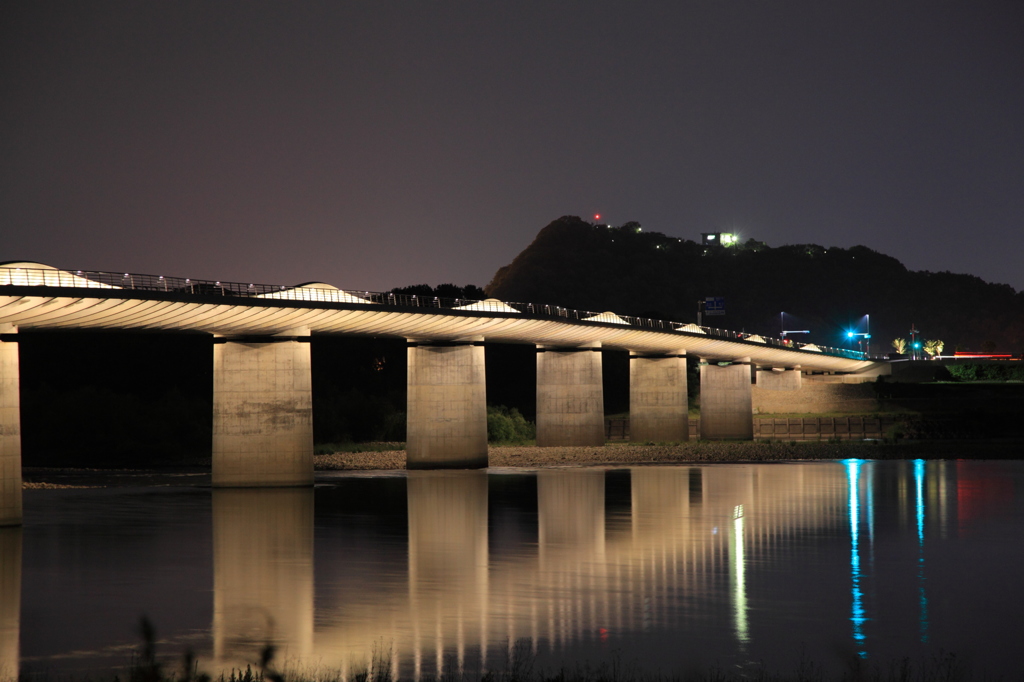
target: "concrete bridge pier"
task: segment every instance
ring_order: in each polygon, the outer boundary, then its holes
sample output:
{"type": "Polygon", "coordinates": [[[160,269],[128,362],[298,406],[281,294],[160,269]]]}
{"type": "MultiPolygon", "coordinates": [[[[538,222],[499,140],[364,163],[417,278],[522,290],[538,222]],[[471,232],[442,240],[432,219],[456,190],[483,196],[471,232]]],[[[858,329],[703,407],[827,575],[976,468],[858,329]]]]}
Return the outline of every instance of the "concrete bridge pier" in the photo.
{"type": "Polygon", "coordinates": [[[19,357],[17,338],[17,328],[11,325],[0,325],[0,526],[22,525],[22,501],[21,442],[20,429],[20,380],[19,357]]]}
{"type": "Polygon", "coordinates": [[[310,338],[308,329],[296,329],[273,336],[253,337],[216,337],[214,343],[212,486],[217,487],[270,487],[311,486],[313,482],[313,443],[310,338]]]}
{"type": "Polygon", "coordinates": [[[630,353],[630,439],[634,442],[668,442],[687,441],[689,437],[686,363],[685,351],[680,350],[667,354],[630,353]]]}
{"type": "Polygon", "coordinates": [[[408,469],[437,469],[450,468],[463,469],[484,468],[488,466],[486,397],[484,348],[482,340],[467,342],[421,342],[410,340],[408,348],[407,401],[407,427],[406,448],[408,469]]]}
{"type": "Polygon", "coordinates": [[[700,366],[701,396],[700,400],[701,414],[701,438],[707,440],[753,440],[753,434],[751,361],[749,357],[737,359],[727,364],[702,362],[700,366]]]}
{"type": "Polygon", "coordinates": [[[597,347],[554,348],[537,346],[537,430],[536,441],[538,446],[601,446],[605,443],[601,348],[597,347]]]}

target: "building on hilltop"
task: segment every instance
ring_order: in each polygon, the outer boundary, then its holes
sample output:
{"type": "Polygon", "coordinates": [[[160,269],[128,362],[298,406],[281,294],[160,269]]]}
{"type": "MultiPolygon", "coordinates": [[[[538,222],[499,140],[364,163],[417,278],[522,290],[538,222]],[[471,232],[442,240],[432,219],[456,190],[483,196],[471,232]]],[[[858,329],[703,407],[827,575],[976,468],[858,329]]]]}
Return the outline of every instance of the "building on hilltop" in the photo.
{"type": "Polygon", "coordinates": [[[719,245],[727,247],[736,245],[739,241],[739,236],[733,233],[721,232],[716,232],[712,233],[702,233],[702,245],[707,246],[712,245],[719,245]]]}

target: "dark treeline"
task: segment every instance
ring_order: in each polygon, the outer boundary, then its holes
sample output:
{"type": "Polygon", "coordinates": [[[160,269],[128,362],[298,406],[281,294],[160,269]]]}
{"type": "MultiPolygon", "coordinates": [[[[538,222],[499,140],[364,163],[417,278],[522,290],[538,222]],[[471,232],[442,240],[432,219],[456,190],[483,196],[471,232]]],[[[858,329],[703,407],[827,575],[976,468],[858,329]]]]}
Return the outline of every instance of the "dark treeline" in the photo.
{"type": "Polygon", "coordinates": [[[86,466],[99,464],[125,466],[144,465],[154,461],[173,463],[210,455],[212,432],[212,337],[199,334],[171,334],[92,332],[48,332],[24,330],[19,333],[22,445],[25,466],[69,465],[86,466]]]}
{"type": "Polygon", "coordinates": [[[450,283],[446,283],[433,287],[427,284],[421,284],[390,289],[391,293],[448,299],[482,300],[486,297],[484,290],[472,284],[461,287],[450,283]]]}
{"type": "MultiPolygon", "coordinates": [[[[210,336],[202,334],[74,331],[66,332],[24,330],[19,335],[23,463],[27,466],[143,466],[155,463],[190,463],[210,456],[212,437],[213,342],[210,336]]],[[[311,343],[314,439],[318,443],[364,442],[378,440],[402,441],[405,437],[407,354],[405,339],[314,335],[311,343]]],[[[529,421],[535,421],[536,351],[530,345],[492,344],[486,345],[487,393],[491,412],[510,416],[513,408],[529,421]]],[[[628,360],[625,353],[606,352],[608,410],[628,410],[628,360]]]]}
{"type": "Polygon", "coordinates": [[[780,312],[787,312],[787,329],[810,329],[813,334],[796,338],[832,346],[857,347],[844,338],[845,330],[854,326],[869,314],[874,352],[889,352],[892,339],[907,336],[912,323],[921,331],[920,339],[943,339],[946,353],[961,350],[997,350],[1017,354],[1024,352],[1024,293],[1002,284],[989,284],[975,276],[945,272],[911,271],[894,258],[860,245],[846,249],[809,244],[769,247],[752,239],[735,247],[704,246],[693,241],[642,230],[637,222],[609,228],[568,215],[549,224],[511,264],[500,269],[486,289],[488,295],[508,301],[551,303],[582,309],[689,322],[695,321],[698,300],[711,296],[725,296],[726,316],[704,318],[707,325],[772,335],[780,333],[780,312]]]}

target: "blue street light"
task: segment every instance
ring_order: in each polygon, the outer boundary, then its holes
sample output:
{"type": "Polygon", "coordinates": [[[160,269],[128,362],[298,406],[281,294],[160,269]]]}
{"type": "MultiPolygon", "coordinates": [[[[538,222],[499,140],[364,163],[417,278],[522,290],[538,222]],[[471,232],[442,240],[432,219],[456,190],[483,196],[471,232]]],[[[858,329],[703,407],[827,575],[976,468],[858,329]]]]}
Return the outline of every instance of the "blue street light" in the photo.
{"type": "MultiPolygon", "coordinates": [[[[869,344],[870,339],[872,338],[869,331],[861,332],[857,332],[852,330],[847,330],[846,334],[847,338],[851,340],[855,338],[860,337],[858,340],[858,345],[863,349],[864,345],[869,344]]],[[[865,314],[864,319],[867,325],[869,325],[869,316],[865,314]]],[[[866,328],[869,330],[869,326],[866,328]]]]}

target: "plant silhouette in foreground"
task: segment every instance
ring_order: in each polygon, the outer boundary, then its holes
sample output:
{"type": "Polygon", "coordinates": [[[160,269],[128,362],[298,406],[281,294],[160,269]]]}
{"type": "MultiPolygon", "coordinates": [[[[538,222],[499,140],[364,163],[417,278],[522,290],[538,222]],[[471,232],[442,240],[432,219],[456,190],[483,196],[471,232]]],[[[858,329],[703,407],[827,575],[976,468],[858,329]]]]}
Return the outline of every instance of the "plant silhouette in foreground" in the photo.
{"type": "MultiPolygon", "coordinates": [[[[504,666],[495,669],[470,671],[463,669],[453,656],[446,656],[437,675],[424,674],[416,682],[826,682],[983,682],[992,678],[984,675],[975,677],[967,664],[952,653],[941,650],[935,655],[916,663],[907,657],[895,659],[884,665],[853,656],[844,670],[831,672],[802,653],[797,669],[789,673],[774,672],[757,662],[733,669],[718,666],[671,674],[645,672],[636,660],[624,661],[620,651],[613,652],[608,660],[595,665],[582,661],[571,667],[563,666],[550,671],[538,667],[531,641],[523,639],[505,647],[504,666]]],[[[192,651],[185,652],[181,673],[167,671],[157,657],[155,628],[144,616],[138,629],[143,643],[131,667],[128,682],[287,682],[415,682],[401,679],[393,664],[393,648],[382,641],[374,647],[366,666],[347,676],[339,671],[315,667],[285,671],[275,667],[276,648],[270,643],[261,648],[256,664],[220,673],[217,677],[199,671],[197,661],[192,651]]]]}

